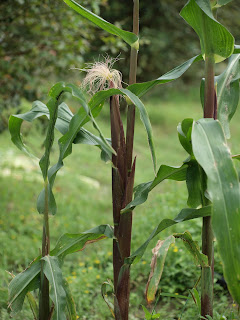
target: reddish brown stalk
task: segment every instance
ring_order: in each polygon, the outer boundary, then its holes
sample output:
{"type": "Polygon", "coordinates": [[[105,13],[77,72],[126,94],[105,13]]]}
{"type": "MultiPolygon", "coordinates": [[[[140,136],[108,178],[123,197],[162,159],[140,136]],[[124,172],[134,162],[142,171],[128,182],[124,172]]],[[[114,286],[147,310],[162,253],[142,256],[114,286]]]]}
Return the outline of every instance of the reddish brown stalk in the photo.
{"type": "MultiPolygon", "coordinates": [[[[202,278],[201,309],[201,315],[205,317],[207,315],[213,316],[213,286],[214,264],[214,256],[213,235],[211,217],[203,217],[202,236],[202,251],[208,258],[208,267],[202,269],[202,278]]],[[[205,85],[204,108],[204,118],[217,118],[217,103],[216,94],[214,86],[214,66],[215,64],[213,56],[208,56],[210,57],[206,57],[205,66],[205,85]]]]}
{"type": "MultiPolygon", "coordinates": [[[[114,310],[116,320],[128,320],[130,287],[130,268],[124,265],[124,260],[130,255],[131,245],[132,219],[132,212],[121,215],[120,211],[132,200],[134,180],[135,170],[135,159],[132,165],[133,146],[135,119],[135,106],[132,105],[128,107],[127,122],[127,126],[126,143],[125,141],[124,132],[120,115],[118,98],[114,96],[110,101],[111,127],[112,145],[118,156],[113,155],[112,184],[113,206],[114,232],[116,239],[113,243],[113,256],[114,278],[115,301],[114,310]]],[[[137,57],[137,50],[131,47],[129,84],[136,83],[137,57]]],[[[138,35],[139,27],[139,0],[134,0],[133,17],[133,32],[138,35]]]]}

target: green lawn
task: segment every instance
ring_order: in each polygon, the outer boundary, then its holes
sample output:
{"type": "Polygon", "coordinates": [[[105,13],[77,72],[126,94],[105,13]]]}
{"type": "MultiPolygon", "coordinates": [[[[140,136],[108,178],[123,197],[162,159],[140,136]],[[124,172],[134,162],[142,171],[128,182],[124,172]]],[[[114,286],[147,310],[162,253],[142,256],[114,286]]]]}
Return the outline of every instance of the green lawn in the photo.
{"type": "MultiPolygon", "coordinates": [[[[7,286],[11,277],[6,271],[16,273],[22,271],[38,254],[41,246],[42,218],[36,211],[36,199],[43,186],[39,169],[36,162],[22,154],[11,142],[8,131],[0,135],[0,176],[1,182],[0,221],[1,261],[0,318],[4,320],[10,318],[6,311],[7,295],[7,286]]],[[[78,233],[89,229],[100,224],[111,224],[111,167],[100,160],[98,148],[81,145],[75,145],[71,156],[66,159],[64,167],[57,177],[54,189],[58,206],[58,214],[50,219],[51,235],[51,246],[54,247],[57,240],[62,233],[78,233]]],[[[64,275],[68,280],[75,300],[79,319],[100,320],[111,319],[111,314],[101,296],[101,283],[112,278],[111,249],[111,240],[105,240],[98,243],[87,246],[85,250],[66,258],[63,269],[64,275]]],[[[198,89],[188,87],[181,92],[171,90],[171,86],[168,85],[153,96],[144,100],[152,123],[158,164],[180,165],[187,155],[179,143],[176,129],[179,122],[188,116],[197,119],[202,117],[202,111],[199,101],[198,89]]],[[[182,313],[182,320],[198,319],[197,310],[191,299],[187,301],[177,297],[181,295],[188,295],[188,290],[192,288],[200,275],[200,269],[195,265],[181,242],[177,241],[168,254],[161,283],[162,293],[172,294],[176,298],[162,297],[156,307],[163,320],[178,319],[182,313]]],[[[163,218],[174,218],[182,208],[186,207],[187,194],[185,182],[165,181],[152,191],[147,202],[134,211],[132,246],[133,250],[138,248],[163,218]]],[[[201,220],[196,220],[178,225],[165,230],[151,242],[142,260],[132,267],[132,288],[130,312],[130,320],[144,318],[140,304],[146,305],[144,293],[150,269],[151,250],[159,239],[163,239],[172,233],[188,230],[200,245],[201,220]]],[[[145,131],[137,113],[135,136],[135,154],[137,157],[135,185],[153,179],[154,175],[145,131]]],[[[227,292],[217,284],[215,304],[216,310],[230,319],[239,319],[236,308],[227,292]],[[230,316],[232,310],[235,314],[235,318],[230,316]]],[[[39,158],[43,152],[43,139],[40,126],[25,124],[23,130],[25,139],[39,158]]],[[[240,152],[239,140],[240,132],[238,111],[232,124],[233,138],[230,143],[234,154],[240,152]]],[[[106,137],[110,137],[107,104],[97,120],[106,137]]],[[[21,314],[15,316],[14,319],[28,320],[32,319],[28,304],[26,300],[21,314]]],[[[222,270],[216,248],[215,269],[219,274],[222,270]]],[[[56,143],[54,147],[53,161],[57,158],[58,148],[56,143]]],[[[76,110],[77,106],[70,103],[69,106],[76,110]]],[[[94,130],[88,124],[87,129],[94,130]]]]}

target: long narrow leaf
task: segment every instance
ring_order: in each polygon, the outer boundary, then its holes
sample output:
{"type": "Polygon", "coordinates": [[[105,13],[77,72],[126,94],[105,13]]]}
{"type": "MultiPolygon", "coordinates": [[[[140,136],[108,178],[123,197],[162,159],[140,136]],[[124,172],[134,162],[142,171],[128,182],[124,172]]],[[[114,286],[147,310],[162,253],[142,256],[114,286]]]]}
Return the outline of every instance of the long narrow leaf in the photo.
{"type": "Polygon", "coordinates": [[[210,216],[211,214],[211,206],[207,206],[199,209],[186,208],[182,209],[178,216],[173,219],[165,219],[161,221],[148,238],[131,256],[124,260],[126,265],[130,265],[139,261],[143,255],[150,241],[155,237],[162,231],[167,228],[181,222],[201,217],[210,216]]]}
{"type": "Polygon", "coordinates": [[[212,119],[202,119],[194,123],[192,135],[193,151],[196,158],[207,174],[208,182],[208,191],[213,204],[212,223],[213,229],[217,242],[223,266],[224,276],[228,285],[229,291],[235,300],[240,304],[240,213],[240,191],[238,178],[222,128],[219,122],[212,119]]]}
{"type": "Polygon", "coordinates": [[[34,290],[38,288],[40,283],[40,279],[39,274],[40,274],[41,266],[40,262],[36,262],[38,263],[34,263],[28,268],[24,271],[13,278],[9,285],[9,302],[8,306],[11,310],[11,311],[15,313],[21,311],[24,300],[27,293],[28,292],[34,290]]]}
{"type": "Polygon", "coordinates": [[[185,246],[194,259],[194,261],[196,265],[200,265],[202,268],[206,266],[208,266],[208,260],[207,256],[201,253],[198,245],[196,241],[193,240],[191,235],[187,230],[186,232],[173,234],[174,237],[183,240],[183,242],[185,246]]]}
{"type": "Polygon", "coordinates": [[[133,33],[126,31],[123,30],[110,23],[93,13],[88,10],[75,1],[73,0],[63,0],[66,4],[78,13],[99,27],[104,30],[123,39],[123,40],[131,46],[138,50],[139,43],[138,41],[138,37],[133,33]]]}
{"type": "Polygon", "coordinates": [[[87,244],[93,243],[107,238],[113,238],[114,234],[113,233],[113,229],[111,226],[107,225],[102,225],[79,234],[65,234],[59,238],[59,239],[55,247],[51,252],[50,254],[58,257],[62,259],[67,255],[75,252],[83,250],[87,244]]]}
{"type": "Polygon", "coordinates": [[[199,61],[203,59],[201,54],[186,61],[180,65],[156,79],[148,82],[132,84],[126,88],[129,90],[139,97],[143,96],[146,93],[151,89],[157,85],[167,83],[175,80],[181,77],[183,73],[184,73],[189,69],[192,64],[199,61]]]}
{"type": "Polygon", "coordinates": [[[158,185],[158,184],[167,179],[179,181],[182,181],[186,179],[186,172],[188,165],[186,164],[181,165],[183,166],[177,167],[172,167],[165,165],[161,165],[158,171],[157,175],[154,180],[146,183],[143,183],[135,187],[134,194],[134,200],[127,205],[121,212],[122,214],[126,213],[130,210],[134,210],[135,207],[142,204],[147,200],[149,192],[158,185]]]}
{"type": "Polygon", "coordinates": [[[54,309],[55,319],[58,320],[65,320],[66,318],[65,314],[66,298],[66,293],[63,287],[63,285],[62,270],[61,272],[59,261],[57,257],[54,257],[47,255],[42,258],[43,261],[44,259],[44,264],[43,271],[48,280],[50,284],[50,297],[54,304],[54,309]]]}

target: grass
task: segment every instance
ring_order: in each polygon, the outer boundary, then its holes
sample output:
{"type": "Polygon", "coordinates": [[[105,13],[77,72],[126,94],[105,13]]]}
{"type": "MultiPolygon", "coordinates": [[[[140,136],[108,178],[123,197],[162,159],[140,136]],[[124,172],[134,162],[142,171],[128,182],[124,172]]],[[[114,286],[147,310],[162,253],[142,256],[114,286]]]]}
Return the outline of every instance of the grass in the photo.
{"type": "MultiPolygon", "coordinates": [[[[9,132],[4,132],[0,137],[0,175],[1,179],[0,226],[1,255],[2,267],[0,271],[1,286],[0,293],[0,318],[4,320],[10,318],[6,310],[7,296],[7,286],[11,277],[5,270],[16,273],[22,271],[38,254],[41,246],[42,218],[36,211],[36,199],[43,186],[41,175],[36,162],[24,156],[10,141],[9,132]]],[[[57,177],[54,190],[58,206],[58,214],[50,219],[51,241],[52,248],[62,233],[78,233],[89,229],[100,224],[112,224],[111,209],[111,167],[100,160],[98,148],[77,144],[73,149],[73,154],[65,160],[65,165],[57,177]]],[[[87,246],[85,250],[66,258],[63,269],[64,276],[68,279],[76,304],[79,319],[99,320],[111,319],[111,314],[101,296],[101,284],[112,277],[112,244],[110,240],[105,240],[98,243],[87,246]]],[[[159,93],[146,99],[145,103],[153,126],[158,164],[180,165],[187,155],[178,141],[176,128],[179,122],[189,116],[197,119],[202,117],[202,112],[198,97],[198,89],[186,88],[183,92],[173,91],[169,89],[159,89],[159,93]]],[[[177,319],[182,314],[181,320],[197,319],[197,309],[192,300],[186,301],[177,297],[182,294],[187,295],[200,275],[200,270],[193,262],[181,242],[177,240],[168,253],[161,283],[161,292],[171,294],[176,298],[161,297],[156,309],[164,320],[177,319]]],[[[186,207],[187,194],[185,182],[165,181],[152,191],[147,202],[135,210],[134,215],[132,251],[137,249],[161,220],[167,217],[174,218],[182,208],[186,207]]],[[[145,305],[144,292],[150,270],[151,251],[158,239],[162,239],[175,232],[189,231],[195,240],[200,242],[201,220],[195,220],[172,227],[164,231],[151,242],[142,260],[132,267],[132,290],[130,302],[130,320],[143,319],[144,314],[140,305],[145,305]]],[[[137,157],[137,167],[135,185],[153,179],[153,170],[145,132],[137,114],[135,141],[135,153],[137,157]]],[[[239,319],[236,308],[226,290],[217,284],[216,289],[215,310],[229,319],[239,319]]],[[[39,157],[43,154],[41,126],[25,124],[23,130],[25,136],[33,151],[39,157]]],[[[108,111],[107,105],[99,117],[98,122],[106,137],[110,136],[109,130],[108,111]]],[[[239,111],[233,121],[234,136],[231,142],[233,152],[238,153],[238,138],[240,134],[240,128],[238,124],[239,111]]],[[[13,318],[28,320],[33,319],[27,302],[25,300],[23,311],[13,318]]],[[[215,270],[221,275],[222,270],[218,254],[216,253],[215,270]]],[[[54,144],[53,161],[57,159],[58,147],[54,144]]],[[[69,106],[76,111],[77,105],[70,102],[69,106]]],[[[109,285],[109,298],[111,298],[111,289],[109,285]]]]}

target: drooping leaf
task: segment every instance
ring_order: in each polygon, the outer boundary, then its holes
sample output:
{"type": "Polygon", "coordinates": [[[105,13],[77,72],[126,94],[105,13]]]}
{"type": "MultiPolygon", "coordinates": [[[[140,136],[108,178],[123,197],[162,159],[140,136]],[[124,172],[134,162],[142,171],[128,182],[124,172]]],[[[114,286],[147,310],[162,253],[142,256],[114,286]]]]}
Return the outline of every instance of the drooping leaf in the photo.
{"type": "Polygon", "coordinates": [[[131,46],[138,50],[139,45],[138,38],[135,34],[121,29],[110,23],[93,13],[88,10],[75,1],[73,0],[63,0],[65,3],[82,16],[89,20],[102,29],[108,32],[121,38],[127,43],[131,46]]]}
{"type": "Polygon", "coordinates": [[[42,258],[44,261],[43,271],[48,280],[50,284],[50,297],[54,304],[54,309],[55,319],[58,320],[65,320],[66,318],[65,312],[66,302],[67,304],[66,297],[66,293],[63,287],[63,281],[62,272],[60,267],[59,260],[57,257],[47,255],[42,258]]]}
{"type": "Polygon", "coordinates": [[[127,205],[121,212],[123,214],[127,213],[130,210],[132,210],[137,206],[142,204],[147,200],[149,192],[164,180],[169,179],[171,180],[182,181],[186,179],[186,176],[187,164],[183,164],[182,166],[178,167],[172,167],[165,165],[161,165],[158,171],[157,175],[154,180],[146,183],[143,183],[135,187],[134,192],[134,200],[127,205]]]}
{"type": "Polygon", "coordinates": [[[126,89],[110,89],[102,91],[96,93],[89,102],[89,106],[93,108],[94,107],[100,104],[105,101],[108,97],[119,94],[122,94],[128,97],[140,112],[140,117],[146,130],[147,134],[149,147],[151,152],[154,169],[155,172],[156,170],[156,158],[154,145],[153,141],[153,137],[151,125],[148,115],[147,111],[145,107],[141,101],[135,94],[130,91],[126,89]]]}
{"type": "Polygon", "coordinates": [[[38,288],[40,284],[40,280],[39,273],[40,275],[41,266],[40,262],[36,262],[36,263],[31,264],[27,269],[13,278],[9,285],[9,301],[8,308],[10,308],[13,313],[17,313],[17,312],[21,311],[24,300],[27,293],[28,292],[34,290],[38,288]]]}
{"type": "Polygon", "coordinates": [[[146,289],[146,299],[148,304],[151,304],[155,299],[155,297],[162,274],[166,257],[167,255],[168,250],[171,244],[175,242],[175,238],[173,236],[169,236],[168,238],[162,241],[160,240],[158,241],[156,246],[153,248],[152,252],[153,254],[151,264],[151,270],[147,284],[146,289]]]}
{"type": "Polygon", "coordinates": [[[195,31],[198,35],[200,40],[202,55],[205,56],[214,56],[215,62],[217,63],[222,61],[229,57],[233,53],[234,47],[234,39],[230,32],[214,18],[210,5],[210,1],[194,0],[189,0],[182,10],[181,10],[180,14],[186,21],[195,31]]]}
{"type": "Polygon", "coordinates": [[[161,84],[167,83],[177,79],[182,76],[182,74],[188,70],[192,64],[203,59],[201,54],[188,60],[165,74],[154,80],[142,83],[139,83],[133,84],[127,87],[127,89],[134,93],[136,96],[140,97],[142,96],[155,86],[161,84]]]}
{"type": "Polygon", "coordinates": [[[153,231],[146,241],[129,257],[125,259],[125,263],[126,265],[130,265],[139,261],[143,255],[150,241],[162,231],[167,228],[181,222],[201,217],[210,216],[211,214],[211,206],[207,206],[199,209],[186,208],[182,209],[178,215],[178,216],[173,219],[163,219],[153,231]]]}
{"type": "Polygon", "coordinates": [[[204,267],[208,265],[208,260],[207,256],[201,253],[198,245],[196,241],[193,241],[191,234],[187,231],[186,232],[173,234],[174,237],[183,240],[183,242],[185,246],[192,256],[193,256],[195,264],[204,267]]]}
{"type": "Polygon", "coordinates": [[[107,225],[101,225],[99,226],[79,234],[65,234],[59,238],[59,239],[54,249],[49,253],[53,256],[56,256],[62,259],[67,255],[75,252],[83,250],[87,244],[93,243],[107,238],[113,238],[114,236],[113,229],[111,226],[107,225]]]}
{"type": "Polygon", "coordinates": [[[232,160],[230,152],[221,126],[219,122],[212,119],[202,119],[194,123],[192,135],[193,150],[195,157],[206,173],[208,180],[208,191],[212,200],[213,209],[212,218],[212,225],[219,249],[219,251],[223,265],[224,276],[228,285],[228,289],[235,300],[240,303],[240,259],[237,258],[240,256],[240,193],[238,176],[232,160]]]}
{"type": "MultiPolygon", "coordinates": [[[[81,128],[86,122],[91,121],[93,125],[97,130],[100,136],[98,142],[106,153],[108,153],[109,157],[115,152],[109,143],[104,137],[94,118],[92,111],[94,111],[95,117],[99,113],[102,107],[101,105],[94,106],[91,111],[86,101],[82,91],[76,86],[72,84],[66,84],[62,82],[59,82],[52,87],[49,93],[50,99],[48,108],[50,112],[49,132],[51,133],[51,140],[47,136],[46,141],[53,141],[54,131],[54,121],[52,121],[51,110],[55,110],[54,117],[55,122],[57,118],[57,110],[51,106],[51,102],[57,109],[57,105],[60,95],[65,92],[69,92],[82,106],[72,118],[69,125],[69,129],[59,140],[59,149],[60,149],[58,162],[48,170],[47,170],[49,163],[49,158],[50,152],[48,151],[47,144],[45,155],[40,161],[40,164],[45,180],[48,176],[48,201],[49,213],[54,214],[56,213],[56,204],[52,190],[56,175],[63,165],[63,160],[72,153],[72,144],[81,128]]],[[[38,198],[37,207],[39,212],[43,213],[45,209],[45,190],[43,190],[38,198]]]]}
{"type": "Polygon", "coordinates": [[[114,318],[115,318],[114,311],[114,303],[110,301],[107,293],[107,287],[110,287],[112,292],[113,297],[114,296],[113,291],[114,293],[114,289],[113,285],[110,280],[106,281],[101,285],[101,294],[111,313],[113,317],[114,318]]]}
{"type": "MultiPolygon", "coordinates": [[[[46,105],[39,101],[34,101],[32,107],[30,111],[24,114],[12,115],[9,121],[9,129],[13,143],[22,151],[33,157],[30,153],[27,148],[23,143],[20,132],[22,123],[24,121],[31,122],[37,118],[42,117],[40,116],[45,116],[49,119],[49,111],[46,105]]],[[[69,128],[69,124],[73,116],[72,112],[64,102],[59,105],[58,110],[58,115],[55,126],[58,131],[63,134],[66,134],[69,128]]],[[[101,148],[102,143],[100,138],[94,135],[94,134],[83,128],[80,128],[79,132],[77,133],[76,137],[73,142],[74,143],[79,144],[77,143],[93,145],[97,146],[101,148]]],[[[92,115],[96,116],[97,115],[94,110],[92,115]]],[[[99,107],[97,111],[100,111],[99,107]]]]}

